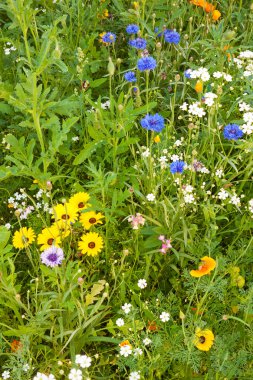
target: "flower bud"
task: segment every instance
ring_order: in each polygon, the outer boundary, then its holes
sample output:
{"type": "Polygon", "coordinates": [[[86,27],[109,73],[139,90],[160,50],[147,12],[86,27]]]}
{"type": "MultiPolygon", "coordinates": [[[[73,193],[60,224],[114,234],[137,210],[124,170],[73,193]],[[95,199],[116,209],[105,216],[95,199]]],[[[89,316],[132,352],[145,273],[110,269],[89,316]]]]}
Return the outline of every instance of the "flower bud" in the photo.
{"type": "Polygon", "coordinates": [[[112,76],[114,75],[115,70],[115,66],[110,56],[109,58],[109,62],[107,67],[109,75],[112,76]]]}

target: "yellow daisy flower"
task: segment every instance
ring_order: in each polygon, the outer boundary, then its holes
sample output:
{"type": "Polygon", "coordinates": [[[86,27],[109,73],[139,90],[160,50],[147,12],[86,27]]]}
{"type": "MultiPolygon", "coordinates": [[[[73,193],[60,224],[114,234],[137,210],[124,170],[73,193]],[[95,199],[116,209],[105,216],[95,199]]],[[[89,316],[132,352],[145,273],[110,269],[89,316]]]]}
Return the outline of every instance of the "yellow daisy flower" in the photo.
{"type": "Polygon", "coordinates": [[[90,198],[89,194],[85,192],[80,192],[72,196],[69,200],[69,204],[74,208],[79,211],[80,211],[90,206],[88,203],[87,205],[87,203],[90,198]]]}
{"type": "Polygon", "coordinates": [[[212,346],[214,342],[214,335],[212,331],[208,329],[202,330],[199,328],[197,328],[195,334],[194,344],[199,350],[204,351],[209,351],[212,346]]]}
{"type": "Polygon", "coordinates": [[[43,229],[37,238],[37,242],[40,246],[41,244],[40,250],[43,251],[49,248],[53,245],[57,247],[59,247],[60,241],[61,243],[61,238],[60,238],[58,229],[55,226],[51,226],[51,227],[43,229]]]}
{"type": "Polygon", "coordinates": [[[79,219],[81,223],[86,230],[89,230],[92,225],[100,224],[104,223],[99,219],[105,218],[104,217],[101,213],[97,213],[97,214],[93,211],[89,211],[91,212],[86,212],[81,214],[79,219]]]}
{"type": "Polygon", "coordinates": [[[61,240],[62,240],[68,236],[70,235],[70,228],[69,224],[65,221],[61,219],[52,224],[52,227],[56,229],[61,240]]]}
{"type": "Polygon", "coordinates": [[[35,234],[32,228],[23,227],[19,229],[21,230],[15,232],[13,239],[13,246],[18,249],[20,249],[27,248],[35,239],[35,234]]]}
{"type": "Polygon", "coordinates": [[[78,247],[81,251],[82,254],[86,254],[89,256],[95,256],[102,250],[103,246],[103,238],[96,233],[90,232],[89,233],[82,235],[81,240],[83,240],[78,242],[78,247]]]}
{"type": "Polygon", "coordinates": [[[53,207],[53,216],[52,216],[56,221],[61,220],[62,220],[68,224],[75,222],[75,221],[77,218],[77,211],[74,207],[74,206],[69,203],[64,203],[66,204],[59,204],[53,207]]]}

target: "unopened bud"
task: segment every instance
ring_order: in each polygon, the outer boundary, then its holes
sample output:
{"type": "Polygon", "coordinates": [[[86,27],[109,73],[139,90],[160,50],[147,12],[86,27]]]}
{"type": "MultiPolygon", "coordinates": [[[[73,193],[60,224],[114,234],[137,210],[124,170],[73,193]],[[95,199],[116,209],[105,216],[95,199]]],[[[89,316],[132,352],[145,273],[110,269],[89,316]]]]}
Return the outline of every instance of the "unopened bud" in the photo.
{"type": "Polygon", "coordinates": [[[112,76],[114,75],[115,70],[115,66],[110,56],[109,58],[109,62],[107,67],[109,75],[112,76]]]}
{"type": "Polygon", "coordinates": [[[177,74],[175,76],[175,81],[179,81],[180,80],[180,76],[181,75],[177,74]]]}
{"type": "Polygon", "coordinates": [[[118,105],[118,110],[121,112],[124,108],[125,107],[121,104],[118,105]]]}

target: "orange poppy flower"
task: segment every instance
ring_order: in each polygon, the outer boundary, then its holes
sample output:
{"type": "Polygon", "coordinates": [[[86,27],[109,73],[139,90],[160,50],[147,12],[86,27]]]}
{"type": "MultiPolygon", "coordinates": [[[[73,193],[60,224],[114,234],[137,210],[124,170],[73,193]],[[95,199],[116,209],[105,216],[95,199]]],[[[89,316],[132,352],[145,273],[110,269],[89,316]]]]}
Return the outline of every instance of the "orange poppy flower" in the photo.
{"type": "Polygon", "coordinates": [[[215,8],[216,7],[209,3],[206,3],[203,7],[206,12],[209,13],[214,12],[215,8]]]}
{"type": "Polygon", "coordinates": [[[217,10],[214,10],[212,13],[212,18],[215,22],[216,21],[221,17],[221,13],[217,10]]]}
{"type": "Polygon", "coordinates": [[[210,273],[216,266],[216,261],[210,257],[208,256],[206,256],[201,259],[201,264],[197,270],[191,270],[190,272],[191,276],[196,277],[202,277],[202,276],[210,273]]]}
{"type": "Polygon", "coordinates": [[[203,90],[203,82],[199,80],[198,80],[195,86],[195,90],[197,93],[201,93],[203,90]]]}
{"type": "Polygon", "coordinates": [[[147,330],[150,331],[157,331],[158,329],[158,327],[155,321],[148,321],[148,323],[147,330]]]}

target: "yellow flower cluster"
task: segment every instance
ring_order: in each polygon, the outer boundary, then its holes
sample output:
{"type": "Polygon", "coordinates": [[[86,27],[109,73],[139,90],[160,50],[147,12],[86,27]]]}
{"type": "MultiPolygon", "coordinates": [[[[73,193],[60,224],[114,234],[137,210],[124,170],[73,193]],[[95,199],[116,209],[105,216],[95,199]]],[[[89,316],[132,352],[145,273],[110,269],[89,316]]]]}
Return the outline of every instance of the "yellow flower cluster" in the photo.
{"type": "MultiPolygon", "coordinates": [[[[79,192],[71,197],[67,203],[54,205],[52,216],[54,223],[49,227],[44,228],[38,235],[37,240],[38,245],[40,245],[40,250],[43,251],[53,246],[59,247],[65,238],[70,235],[71,229],[71,224],[79,220],[86,231],[90,230],[92,226],[103,223],[101,219],[105,218],[101,213],[97,213],[93,211],[83,211],[91,206],[88,202],[90,198],[89,194],[85,192],[79,192]]],[[[94,232],[89,232],[81,236],[81,241],[78,242],[78,247],[83,255],[84,254],[95,256],[102,250],[104,244],[101,236],[94,232]]],[[[32,228],[23,227],[18,231],[15,232],[13,239],[13,246],[18,249],[26,248],[35,241],[35,234],[32,228]]]]}

